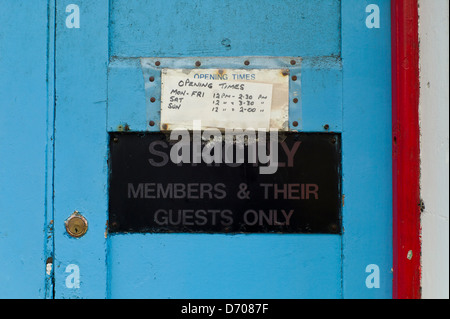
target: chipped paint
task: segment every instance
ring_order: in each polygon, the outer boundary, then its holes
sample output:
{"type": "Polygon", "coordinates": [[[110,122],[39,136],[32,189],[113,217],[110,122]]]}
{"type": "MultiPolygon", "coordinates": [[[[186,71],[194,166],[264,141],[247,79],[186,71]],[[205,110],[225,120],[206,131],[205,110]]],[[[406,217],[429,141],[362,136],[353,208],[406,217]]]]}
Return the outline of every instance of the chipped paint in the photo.
{"type": "Polygon", "coordinates": [[[53,266],[53,259],[54,258],[50,257],[47,259],[46,266],[46,273],[49,277],[51,275],[53,266]]]}
{"type": "Polygon", "coordinates": [[[413,256],[413,251],[411,250],[409,250],[407,254],[407,258],[408,260],[412,260],[413,256]]]}

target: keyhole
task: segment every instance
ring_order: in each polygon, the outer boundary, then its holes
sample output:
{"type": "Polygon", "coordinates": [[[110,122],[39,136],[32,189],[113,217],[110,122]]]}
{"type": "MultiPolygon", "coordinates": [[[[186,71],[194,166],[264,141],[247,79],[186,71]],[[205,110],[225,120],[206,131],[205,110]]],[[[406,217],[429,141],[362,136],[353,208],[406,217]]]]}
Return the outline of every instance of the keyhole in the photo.
{"type": "Polygon", "coordinates": [[[77,237],[77,238],[82,236],[86,233],[87,229],[87,221],[80,213],[76,211],[65,221],[65,224],[67,232],[73,237],[77,237]]]}

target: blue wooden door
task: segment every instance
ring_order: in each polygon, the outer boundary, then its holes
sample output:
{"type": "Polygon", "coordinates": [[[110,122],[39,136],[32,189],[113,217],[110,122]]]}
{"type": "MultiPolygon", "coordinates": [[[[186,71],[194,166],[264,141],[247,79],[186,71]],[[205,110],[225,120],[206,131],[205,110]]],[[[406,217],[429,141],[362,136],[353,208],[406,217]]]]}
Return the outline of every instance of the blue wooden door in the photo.
{"type": "Polygon", "coordinates": [[[54,75],[55,79],[54,244],[55,298],[387,298],[391,297],[392,239],[390,45],[390,2],[386,0],[361,1],[355,0],[211,1],[113,0],[107,1],[57,0],[54,7],[55,21],[54,75]],[[109,133],[125,130],[132,132],[159,131],[159,125],[149,125],[151,119],[158,123],[158,89],[154,105],[147,104],[141,58],[155,58],[172,64],[202,61],[205,67],[234,67],[246,60],[257,61],[260,69],[276,60],[301,60],[301,65],[296,65],[299,81],[290,80],[289,127],[301,132],[340,133],[342,144],[341,230],[336,234],[224,234],[158,233],[110,233],[108,221],[109,133]],[[76,239],[67,234],[64,222],[76,210],[88,220],[88,232],[76,239]],[[294,93],[298,100],[293,102],[294,93]]]}

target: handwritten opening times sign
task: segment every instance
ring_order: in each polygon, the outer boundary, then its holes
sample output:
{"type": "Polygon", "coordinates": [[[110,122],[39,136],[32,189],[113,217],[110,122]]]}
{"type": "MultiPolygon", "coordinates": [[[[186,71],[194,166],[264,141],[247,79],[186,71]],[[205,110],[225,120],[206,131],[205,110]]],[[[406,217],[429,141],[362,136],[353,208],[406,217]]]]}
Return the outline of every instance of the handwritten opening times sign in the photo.
{"type": "Polygon", "coordinates": [[[266,129],[272,128],[281,129],[288,120],[288,98],[289,82],[288,71],[276,69],[255,69],[251,70],[235,69],[161,69],[161,127],[180,128],[191,128],[193,121],[199,119],[204,127],[255,129],[261,128],[266,129]]]}

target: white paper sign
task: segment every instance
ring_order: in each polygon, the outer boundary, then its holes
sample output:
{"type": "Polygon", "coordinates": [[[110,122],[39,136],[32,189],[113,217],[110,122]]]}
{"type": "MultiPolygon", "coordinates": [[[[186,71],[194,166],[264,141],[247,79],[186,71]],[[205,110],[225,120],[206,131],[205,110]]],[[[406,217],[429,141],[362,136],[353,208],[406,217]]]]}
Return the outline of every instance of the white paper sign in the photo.
{"type": "MultiPolygon", "coordinates": [[[[280,79],[281,70],[267,70],[257,69],[250,70],[236,69],[162,69],[161,80],[161,127],[166,129],[185,128],[192,128],[193,122],[200,120],[203,128],[207,127],[228,128],[256,129],[260,128],[269,129],[271,124],[274,84],[280,79]]],[[[288,80],[282,79],[286,84],[282,87],[286,92],[285,110],[283,114],[287,122],[287,108],[288,80]]]]}

